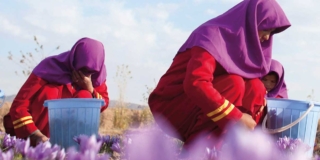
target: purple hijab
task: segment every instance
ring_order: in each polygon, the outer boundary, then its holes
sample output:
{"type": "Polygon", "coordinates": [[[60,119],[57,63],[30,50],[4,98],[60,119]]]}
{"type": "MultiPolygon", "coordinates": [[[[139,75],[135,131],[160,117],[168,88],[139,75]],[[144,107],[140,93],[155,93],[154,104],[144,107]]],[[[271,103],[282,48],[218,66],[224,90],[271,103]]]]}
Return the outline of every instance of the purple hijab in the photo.
{"type": "Polygon", "coordinates": [[[65,52],[58,55],[48,57],[43,60],[34,68],[33,73],[38,76],[50,83],[63,84],[68,84],[72,83],[72,71],[82,69],[80,68],[85,68],[92,73],[92,83],[94,87],[100,86],[106,79],[106,68],[104,64],[105,55],[104,48],[103,44],[96,40],[88,38],[83,38],[78,40],[75,44],[70,51],[65,52]]]}
{"type": "Polygon", "coordinates": [[[283,31],[291,26],[285,14],[279,5],[275,0],[244,0],[223,14],[206,22],[193,31],[185,43],[184,43],[177,53],[182,52],[195,46],[201,47],[208,51],[223,67],[229,74],[236,74],[246,78],[258,78],[267,74],[270,68],[272,47],[272,35],[283,31]],[[276,29],[271,35],[268,41],[261,43],[259,39],[258,30],[268,30],[270,29],[276,29]]]}
{"type": "Polygon", "coordinates": [[[268,92],[267,97],[271,97],[276,98],[278,95],[282,97],[283,98],[288,98],[287,90],[286,85],[284,79],[284,69],[280,62],[276,61],[277,60],[272,59],[269,73],[271,72],[275,72],[278,76],[278,81],[276,85],[272,90],[268,92]]]}

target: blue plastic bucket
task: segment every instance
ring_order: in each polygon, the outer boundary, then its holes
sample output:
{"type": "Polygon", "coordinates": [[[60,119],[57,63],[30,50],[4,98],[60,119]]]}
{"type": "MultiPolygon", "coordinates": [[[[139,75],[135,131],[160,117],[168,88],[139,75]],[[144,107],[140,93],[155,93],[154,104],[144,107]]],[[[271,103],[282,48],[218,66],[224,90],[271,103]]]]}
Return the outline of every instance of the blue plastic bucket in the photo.
{"type": "Polygon", "coordinates": [[[320,109],[320,105],[312,102],[300,101],[296,100],[273,98],[268,98],[267,100],[268,114],[265,118],[263,126],[265,126],[265,122],[267,122],[266,128],[263,128],[268,132],[274,134],[278,139],[285,136],[293,138],[293,139],[300,138],[303,142],[311,147],[307,154],[312,157],[313,151],[317,129],[320,109]]]}
{"type": "Polygon", "coordinates": [[[5,96],[4,92],[0,89],[0,107],[2,107],[2,106],[5,102],[5,96]]]}
{"type": "Polygon", "coordinates": [[[84,98],[70,98],[66,99],[46,100],[43,105],[48,108],[49,123],[50,135],[50,142],[53,144],[57,144],[66,149],[72,146],[78,148],[78,144],[73,140],[74,137],[82,134],[90,136],[93,134],[98,134],[99,125],[100,121],[100,108],[105,105],[105,101],[100,99],[84,98]]]}

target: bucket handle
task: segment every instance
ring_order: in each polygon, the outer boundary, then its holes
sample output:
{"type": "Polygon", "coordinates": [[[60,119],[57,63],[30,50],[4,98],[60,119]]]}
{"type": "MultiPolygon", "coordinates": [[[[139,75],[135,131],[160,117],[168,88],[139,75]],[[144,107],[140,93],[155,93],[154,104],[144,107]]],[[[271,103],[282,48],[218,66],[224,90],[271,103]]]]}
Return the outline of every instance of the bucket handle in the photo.
{"type": "Polygon", "coordinates": [[[314,105],[311,101],[309,104],[309,108],[307,110],[303,115],[293,122],[287,125],[280,128],[272,129],[267,128],[266,125],[267,118],[268,114],[264,117],[262,124],[262,130],[267,133],[273,134],[282,132],[292,127],[297,124],[313,109],[314,105]]]}

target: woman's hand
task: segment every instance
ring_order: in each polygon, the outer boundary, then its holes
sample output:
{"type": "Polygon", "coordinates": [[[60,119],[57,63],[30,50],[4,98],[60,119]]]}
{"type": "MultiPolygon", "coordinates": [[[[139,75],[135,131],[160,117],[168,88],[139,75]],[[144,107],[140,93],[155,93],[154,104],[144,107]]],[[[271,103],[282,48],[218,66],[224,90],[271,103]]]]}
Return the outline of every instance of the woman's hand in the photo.
{"type": "Polygon", "coordinates": [[[35,146],[39,144],[41,142],[45,142],[49,140],[48,137],[47,137],[44,135],[38,130],[34,132],[30,137],[30,142],[31,146],[35,146]]]}
{"type": "Polygon", "coordinates": [[[264,99],[264,103],[260,108],[258,112],[257,112],[255,116],[258,116],[263,112],[264,108],[267,104],[267,102],[265,98],[264,99]]]}
{"type": "Polygon", "coordinates": [[[243,113],[242,118],[241,116],[240,123],[241,123],[247,128],[250,130],[254,130],[254,129],[257,124],[252,117],[253,116],[248,115],[250,114],[243,113]]]}
{"type": "Polygon", "coordinates": [[[72,74],[72,81],[76,84],[81,88],[85,90],[87,90],[91,93],[93,93],[94,90],[91,79],[91,74],[87,75],[83,74],[81,71],[76,71],[74,70],[72,74]]]}

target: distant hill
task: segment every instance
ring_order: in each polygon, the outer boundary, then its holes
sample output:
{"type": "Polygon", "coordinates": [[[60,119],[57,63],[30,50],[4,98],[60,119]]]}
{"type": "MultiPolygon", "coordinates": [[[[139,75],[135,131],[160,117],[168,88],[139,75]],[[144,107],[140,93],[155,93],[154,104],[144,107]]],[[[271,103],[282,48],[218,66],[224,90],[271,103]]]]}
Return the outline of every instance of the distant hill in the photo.
{"type": "MultiPolygon", "coordinates": [[[[134,109],[142,109],[146,107],[147,106],[140,105],[142,104],[130,103],[131,102],[127,103],[127,108],[134,109]]],[[[17,95],[8,95],[10,96],[6,96],[5,101],[8,102],[12,103],[14,99],[16,96],[17,95]]],[[[109,105],[110,108],[112,108],[116,106],[117,102],[117,100],[110,100],[109,105]]]]}
{"type": "MultiPolygon", "coordinates": [[[[147,106],[140,105],[142,104],[130,103],[131,102],[127,103],[127,108],[134,109],[142,109],[146,107],[147,106]]],[[[110,108],[116,107],[117,100],[110,100],[109,105],[110,108]]]]}
{"type": "Polygon", "coordinates": [[[16,95],[8,95],[10,96],[6,96],[5,101],[10,102],[12,102],[14,99],[16,95]]]}

